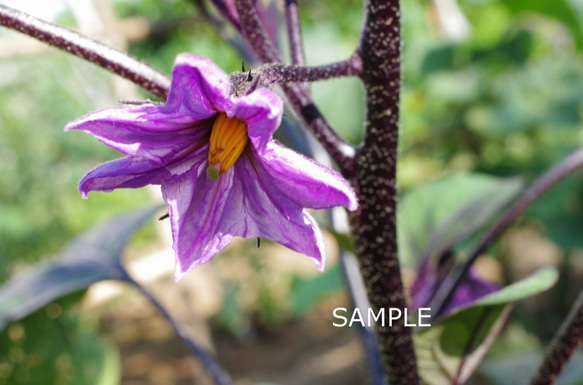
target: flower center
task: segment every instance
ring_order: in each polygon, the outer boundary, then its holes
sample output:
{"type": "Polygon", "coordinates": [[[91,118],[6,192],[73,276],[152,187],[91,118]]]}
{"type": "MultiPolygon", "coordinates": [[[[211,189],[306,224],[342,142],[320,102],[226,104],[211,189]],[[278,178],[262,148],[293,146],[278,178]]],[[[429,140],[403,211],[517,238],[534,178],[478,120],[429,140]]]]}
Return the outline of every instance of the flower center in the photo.
{"type": "Polygon", "coordinates": [[[214,121],[211,131],[209,151],[208,156],[209,166],[206,171],[208,176],[211,180],[216,181],[218,177],[230,169],[240,156],[245,148],[248,141],[247,127],[246,123],[236,118],[230,118],[224,113],[220,113],[214,121]]]}

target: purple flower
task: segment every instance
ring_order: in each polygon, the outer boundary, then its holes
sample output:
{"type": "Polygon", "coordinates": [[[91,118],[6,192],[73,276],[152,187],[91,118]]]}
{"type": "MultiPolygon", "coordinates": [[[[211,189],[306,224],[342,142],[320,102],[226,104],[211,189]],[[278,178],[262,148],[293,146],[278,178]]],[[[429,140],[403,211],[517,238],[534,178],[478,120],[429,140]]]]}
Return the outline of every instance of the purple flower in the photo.
{"type": "Polygon", "coordinates": [[[228,245],[235,236],[247,238],[262,237],[282,244],[313,259],[320,270],[324,269],[325,255],[323,238],[317,224],[304,208],[322,209],[342,205],[354,210],[357,206],[354,192],[340,175],[276,143],[271,137],[282,119],[283,102],[274,92],[262,88],[240,97],[229,94],[229,77],[209,59],[189,54],[181,54],[176,59],[169,95],[166,103],[106,109],[89,114],[67,125],[64,130],[84,130],[126,156],[100,165],[85,175],[79,183],[79,190],[84,198],[91,191],[111,191],[117,188],[135,188],[158,183],[168,206],[177,263],[175,277],[179,279],[195,266],[207,262],[228,245]]]}

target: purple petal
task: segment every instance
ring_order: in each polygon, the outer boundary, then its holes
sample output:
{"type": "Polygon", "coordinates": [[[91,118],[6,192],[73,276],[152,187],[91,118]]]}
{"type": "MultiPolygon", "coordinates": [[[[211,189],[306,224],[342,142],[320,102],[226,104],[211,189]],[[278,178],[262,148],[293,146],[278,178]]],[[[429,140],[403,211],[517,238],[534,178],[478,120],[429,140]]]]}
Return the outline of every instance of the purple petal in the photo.
{"type": "Polygon", "coordinates": [[[83,177],[79,183],[79,190],[84,199],[90,191],[97,191],[110,192],[117,188],[138,188],[150,184],[162,184],[167,180],[182,175],[206,160],[208,149],[208,145],[194,152],[180,161],[170,165],[162,166],[158,163],[141,157],[128,157],[104,163],[91,170],[83,177]]]}
{"type": "Polygon", "coordinates": [[[237,98],[231,96],[231,103],[225,111],[229,117],[236,117],[241,120],[246,122],[248,126],[248,134],[251,142],[255,148],[259,153],[263,152],[268,143],[272,141],[273,134],[281,122],[283,111],[283,101],[278,95],[271,91],[266,89],[259,89],[247,95],[237,98]]]}
{"type": "Polygon", "coordinates": [[[212,122],[212,118],[228,104],[228,77],[224,72],[208,59],[188,54],[182,54],[177,57],[175,64],[170,92],[167,102],[163,105],[150,104],[132,108],[123,107],[102,110],[85,116],[67,125],[64,130],[82,130],[92,134],[102,142],[128,156],[140,156],[161,163],[173,163],[176,157],[192,150],[192,146],[208,135],[212,122]]]}
{"type": "Polygon", "coordinates": [[[166,172],[164,169],[156,169],[152,167],[152,163],[145,160],[138,160],[131,158],[123,158],[101,164],[87,173],[79,183],[79,191],[84,199],[90,191],[95,191],[110,192],[117,188],[135,188],[142,187],[149,184],[159,184],[166,172]]]}
{"type": "Polygon", "coordinates": [[[187,112],[175,113],[167,113],[162,111],[161,106],[153,105],[148,105],[135,108],[115,108],[102,110],[87,115],[68,124],[64,130],[82,130],[91,134],[104,143],[127,156],[140,156],[161,164],[172,162],[178,156],[182,156],[203,143],[210,130],[211,120],[199,121],[187,115],[187,112]]]}
{"type": "Polygon", "coordinates": [[[315,209],[322,209],[342,205],[353,211],[358,206],[356,197],[352,189],[340,174],[309,159],[277,143],[270,142],[261,158],[256,156],[255,168],[265,188],[271,196],[278,197],[280,206],[287,207],[291,205],[315,209]]]}
{"type": "Polygon", "coordinates": [[[176,58],[172,75],[172,82],[168,98],[164,108],[172,112],[180,111],[184,113],[188,113],[197,120],[205,119],[220,111],[226,111],[227,101],[229,98],[229,79],[225,72],[209,59],[199,56],[191,54],[180,54],[176,58]]]}
{"type": "MultiPolygon", "coordinates": [[[[314,261],[319,269],[323,270],[325,262],[325,249],[322,234],[316,222],[301,206],[289,203],[287,198],[278,194],[273,194],[265,185],[265,181],[257,175],[257,170],[249,154],[245,154],[237,162],[231,171],[234,173],[233,184],[226,203],[221,226],[221,231],[246,238],[262,237],[281,244],[291,249],[308,256],[314,261]]],[[[278,184],[279,180],[268,180],[269,184],[278,184]]]]}
{"type": "Polygon", "coordinates": [[[232,185],[233,174],[229,172],[223,175],[216,181],[211,181],[206,174],[206,168],[209,162],[201,162],[197,168],[192,168],[189,172],[162,185],[163,196],[169,207],[170,220],[172,229],[173,247],[176,257],[176,264],[175,279],[178,280],[194,267],[211,260],[214,255],[229,245],[234,235],[220,231],[220,227],[225,204],[229,196],[229,191],[232,185]]]}

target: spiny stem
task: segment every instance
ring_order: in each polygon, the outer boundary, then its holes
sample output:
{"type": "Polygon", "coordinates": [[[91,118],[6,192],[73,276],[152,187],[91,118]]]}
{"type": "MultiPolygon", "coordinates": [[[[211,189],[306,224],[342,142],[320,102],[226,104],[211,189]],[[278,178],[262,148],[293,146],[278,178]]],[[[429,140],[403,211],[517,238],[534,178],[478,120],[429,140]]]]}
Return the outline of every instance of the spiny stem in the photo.
{"type": "Polygon", "coordinates": [[[360,76],[362,72],[362,63],[359,55],[355,55],[346,60],[321,66],[310,66],[288,65],[276,63],[277,64],[266,64],[258,68],[257,72],[275,82],[282,82],[286,83],[293,82],[307,82],[320,81],[334,78],[350,76],[360,76]]]}
{"type": "Polygon", "coordinates": [[[244,35],[248,40],[256,52],[265,63],[281,63],[282,61],[281,57],[278,51],[275,47],[262,26],[253,1],[251,0],[236,0],[235,5],[238,13],[242,31],[244,35]]]}
{"type": "Polygon", "coordinates": [[[453,297],[454,293],[465,278],[474,262],[528,207],[542,196],[549,189],[577,170],[583,168],[583,149],[579,149],[561,162],[546,172],[533,183],[498,220],[482,238],[478,243],[474,250],[470,253],[466,263],[460,268],[452,270],[450,274],[451,279],[446,279],[436,294],[434,301],[436,310],[432,318],[437,318],[442,314],[453,297]]]}
{"type": "Polygon", "coordinates": [[[170,84],[170,79],[165,75],[137,59],[103,44],[88,38],[62,27],[36,18],[21,11],[0,5],[0,25],[15,30],[98,65],[132,82],[162,99],[166,99],[170,84]]]}
{"type": "Polygon", "coordinates": [[[248,92],[252,85],[255,87],[269,87],[277,83],[282,83],[307,82],[319,81],[348,76],[359,76],[362,72],[362,64],[359,56],[354,56],[347,60],[326,65],[309,67],[277,63],[273,64],[265,64],[251,71],[235,72],[230,75],[231,89],[237,94],[244,94],[248,92]]]}
{"type": "MultiPolygon", "coordinates": [[[[400,79],[400,6],[398,0],[371,0],[366,2],[364,28],[359,46],[363,70],[361,77],[365,88],[367,101],[367,113],[365,139],[357,161],[356,175],[351,181],[355,187],[359,201],[359,209],[350,216],[357,254],[360,258],[361,269],[371,304],[377,313],[382,308],[386,315],[391,308],[406,309],[407,306],[399,263],[396,227],[397,197],[396,171],[398,147],[400,79]]],[[[379,343],[385,369],[390,385],[419,385],[419,379],[411,329],[405,326],[405,319],[400,319],[390,327],[377,324],[379,343]]]]}
{"type": "Polygon", "coordinates": [[[555,337],[548,348],[545,356],[529,384],[532,385],[549,385],[554,384],[556,379],[583,338],[583,291],[573,306],[569,314],[563,323],[560,330],[555,337]]]}
{"type": "MultiPolygon", "coordinates": [[[[345,175],[352,173],[355,165],[354,158],[357,150],[337,134],[322,115],[309,96],[296,84],[283,84],[281,86],[295,112],[299,115],[330,155],[345,175]]],[[[280,55],[268,37],[261,24],[252,0],[235,0],[243,33],[261,60],[266,63],[282,63],[280,55]]]]}

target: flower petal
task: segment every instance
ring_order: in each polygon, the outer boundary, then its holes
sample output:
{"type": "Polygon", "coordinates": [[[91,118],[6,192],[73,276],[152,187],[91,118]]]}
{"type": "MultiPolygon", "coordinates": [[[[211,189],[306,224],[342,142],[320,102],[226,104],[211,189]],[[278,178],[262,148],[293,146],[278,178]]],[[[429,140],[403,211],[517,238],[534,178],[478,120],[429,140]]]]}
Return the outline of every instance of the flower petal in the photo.
{"type": "Polygon", "coordinates": [[[78,189],[84,199],[90,191],[95,191],[110,192],[117,188],[135,188],[142,187],[149,184],[159,184],[162,179],[164,179],[163,174],[168,172],[163,169],[152,167],[152,163],[142,159],[128,158],[126,157],[101,164],[84,175],[79,184],[78,189]]]}
{"type": "Polygon", "coordinates": [[[138,157],[128,157],[115,160],[102,164],[91,170],[83,177],[79,183],[79,190],[84,199],[90,191],[95,191],[110,192],[117,188],[138,188],[150,184],[162,184],[167,180],[182,175],[192,169],[197,169],[200,164],[206,160],[208,145],[177,162],[169,165],[162,165],[149,159],[138,157]]]}
{"type": "Polygon", "coordinates": [[[192,168],[190,172],[161,185],[164,199],[168,205],[172,230],[173,246],[176,256],[176,262],[175,279],[178,280],[194,267],[211,260],[214,255],[229,245],[234,235],[220,231],[222,216],[232,183],[232,173],[223,174],[217,181],[211,181],[206,174],[206,167],[209,162],[203,162],[196,168],[192,168]]]}
{"type": "Polygon", "coordinates": [[[356,209],[358,205],[355,193],[342,176],[336,172],[309,159],[289,149],[274,142],[269,143],[261,157],[255,157],[255,166],[258,174],[270,195],[278,197],[282,206],[293,204],[303,207],[315,209],[322,209],[342,205],[352,211],[356,209]]]}
{"type": "MultiPolygon", "coordinates": [[[[325,249],[322,234],[315,220],[300,206],[287,202],[287,198],[271,194],[269,189],[266,189],[262,178],[258,178],[257,172],[248,153],[238,160],[232,171],[234,174],[232,187],[227,201],[224,208],[223,219],[219,231],[246,238],[261,237],[271,240],[310,257],[316,264],[319,269],[323,270],[325,262],[325,249]]],[[[279,181],[270,181],[271,184],[279,181]]]]}
{"type": "Polygon", "coordinates": [[[283,101],[278,95],[271,91],[266,89],[259,89],[250,94],[239,97],[231,96],[231,103],[225,111],[229,117],[235,117],[247,123],[248,127],[248,134],[251,141],[256,150],[260,153],[264,151],[268,143],[272,140],[273,134],[281,122],[283,111],[283,101]]]}
{"type": "Polygon", "coordinates": [[[164,108],[173,112],[178,111],[187,112],[197,120],[209,118],[210,114],[215,114],[219,111],[225,111],[227,101],[229,98],[229,78],[225,72],[209,59],[199,56],[191,54],[180,54],[176,58],[172,74],[172,82],[168,98],[164,108]]]}
{"type": "Polygon", "coordinates": [[[133,157],[140,156],[161,164],[172,163],[178,156],[182,156],[192,151],[194,147],[199,146],[206,142],[205,137],[210,134],[211,120],[197,121],[187,115],[169,114],[162,112],[160,106],[147,105],[136,108],[115,108],[98,111],[87,115],[68,124],[64,130],[82,130],[93,135],[99,140],[127,156],[133,157]]]}

